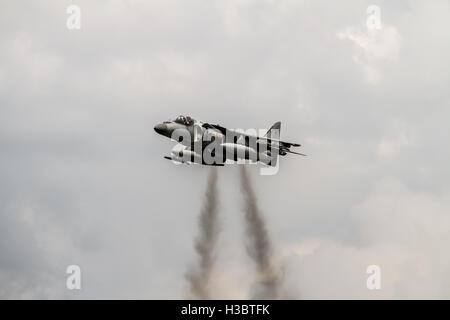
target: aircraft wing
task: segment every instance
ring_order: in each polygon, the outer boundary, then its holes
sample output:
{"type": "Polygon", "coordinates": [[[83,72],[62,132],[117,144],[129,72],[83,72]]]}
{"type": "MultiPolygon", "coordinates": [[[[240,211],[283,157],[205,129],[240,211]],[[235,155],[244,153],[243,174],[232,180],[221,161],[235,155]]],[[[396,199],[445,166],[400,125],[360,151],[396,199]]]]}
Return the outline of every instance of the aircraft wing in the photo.
{"type": "Polygon", "coordinates": [[[203,123],[203,125],[202,126],[207,129],[214,129],[218,131],[224,135],[226,135],[226,132],[229,130],[219,125],[214,125],[207,123],[203,123]]]}
{"type": "MultiPolygon", "coordinates": [[[[280,148],[281,149],[287,149],[291,147],[299,147],[302,145],[301,144],[284,141],[267,137],[264,137],[247,134],[243,132],[232,130],[216,124],[214,125],[207,123],[203,123],[203,127],[210,129],[214,129],[226,136],[228,132],[229,133],[233,135],[249,137],[250,139],[254,139],[259,142],[262,141],[266,142],[269,146],[273,142],[275,142],[280,148]]],[[[298,154],[294,152],[290,152],[296,154],[298,154]]]]}

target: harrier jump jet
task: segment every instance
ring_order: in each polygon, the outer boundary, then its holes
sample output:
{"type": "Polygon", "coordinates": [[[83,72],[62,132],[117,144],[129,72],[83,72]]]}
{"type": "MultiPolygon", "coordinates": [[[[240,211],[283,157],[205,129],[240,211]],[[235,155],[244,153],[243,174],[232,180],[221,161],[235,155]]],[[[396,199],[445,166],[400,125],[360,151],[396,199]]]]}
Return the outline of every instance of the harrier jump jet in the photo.
{"type": "Polygon", "coordinates": [[[163,158],[177,162],[189,164],[194,163],[205,165],[222,166],[227,163],[231,163],[244,159],[254,163],[258,162],[275,167],[279,155],[284,156],[289,153],[305,156],[304,154],[289,150],[292,147],[300,147],[300,144],[282,141],[279,138],[281,123],[277,121],[263,136],[259,136],[255,130],[232,130],[216,124],[212,124],[196,120],[188,116],[181,116],[173,120],[166,121],[156,125],[153,129],[159,134],[165,136],[179,143],[178,148],[174,148],[170,156],[166,156],[163,158]]]}

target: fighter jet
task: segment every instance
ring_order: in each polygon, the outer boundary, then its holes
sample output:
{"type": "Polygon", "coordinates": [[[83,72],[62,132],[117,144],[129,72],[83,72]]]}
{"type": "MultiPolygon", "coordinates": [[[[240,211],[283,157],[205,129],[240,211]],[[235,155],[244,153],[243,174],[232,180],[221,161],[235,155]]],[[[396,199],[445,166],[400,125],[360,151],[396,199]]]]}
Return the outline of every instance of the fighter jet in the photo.
{"type": "Polygon", "coordinates": [[[176,162],[189,164],[193,163],[205,165],[218,166],[223,166],[224,164],[238,162],[244,160],[253,163],[257,162],[272,166],[276,165],[279,156],[284,156],[288,153],[305,156],[305,154],[299,153],[289,149],[293,147],[300,147],[300,144],[283,141],[279,140],[281,122],[277,122],[271,126],[263,136],[258,135],[256,130],[235,130],[229,129],[217,124],[211,124],[185,116],[181,115],[172,120],[165,121],[156,125],[153,129],[159,134],[179,143],[173,150],[170,155],[163,158],[176,162]]]}

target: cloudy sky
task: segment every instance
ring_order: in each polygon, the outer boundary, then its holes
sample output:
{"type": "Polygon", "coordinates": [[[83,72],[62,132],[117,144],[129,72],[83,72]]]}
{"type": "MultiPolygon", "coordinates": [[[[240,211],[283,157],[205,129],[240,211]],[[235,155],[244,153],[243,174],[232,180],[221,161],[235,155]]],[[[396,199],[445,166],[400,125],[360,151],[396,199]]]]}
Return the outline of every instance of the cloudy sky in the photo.
{"type": "MultiPolygon", "coordinates": [[[[307,299],[326,298],[450,298],[450,257],[447,246],[450,241],[450,89],[450,5],[448,1],[348,1],[342,2],[285,0],[99,1],[1,1],[0,18],[0,298],[126,298],[186,298],[185,272],[195,260],[193,244],[208,168],[199,166],[176,166],[162,158],[174,144],[153,132],[153,125],[181,113],[232,128],[266,128],[279,119],[282,123],[281,138],[302,143],[306,158],[292,156],[281,159],[280,170],[275,176],[261,176],[256,165],[249,169],[282,267],[290,297],[307,299]],[[78,264],[82,271],[82,290],[66,290],[66,266],[78,264]],[[366,289],[366,267],[374,264],[381,267],[381,290],[366,289]],[[66,8],[73,3],[81,8],[81,30],[68,30],[66,8]],[[381,29],[367,29],[367,6],[374,4],[381,9],[381,29]]],[[[243,214],[237,167],[233,166],[219,169],[221,230],[218,263],[213,280],[216,298],[247,298],[254,268],[243,247],[243,214]]]]}

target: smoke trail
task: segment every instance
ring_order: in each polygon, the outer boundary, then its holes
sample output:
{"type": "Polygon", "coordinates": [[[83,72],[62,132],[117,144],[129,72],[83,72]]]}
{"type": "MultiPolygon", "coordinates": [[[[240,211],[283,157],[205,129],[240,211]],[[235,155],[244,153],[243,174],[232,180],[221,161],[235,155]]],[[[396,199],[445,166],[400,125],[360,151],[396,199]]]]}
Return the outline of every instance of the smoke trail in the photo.
{"type": "Polygon", "coordinates": [[[199,217],[198,225],[199,229],[199,234],[195,241],[195,249],[198,256],[198,264],[186,274],[186,279],[188,280],[190,287],[191,298],[196,299],[210,299],[209,282],[215,259],[215,249],[218,237],[219,230],[218,211],[217,171],[216,168],[212,167],[209,175],[204,197],[204,202],[199,217]]]}
{"type": "Polygon", "coordinates": [[[257,201],[250,179],[243,164],[240,169],[241,187],[245,200],[245,213],[247,244],[247,251],[249,255],[256,264],[258,279],[253,297],[256,299],[277,299],[279,295],[280,281],[281,283],[279,269],[274,266],[272,255],[272,246],[264,218],[258,208],[257,201]]]}

